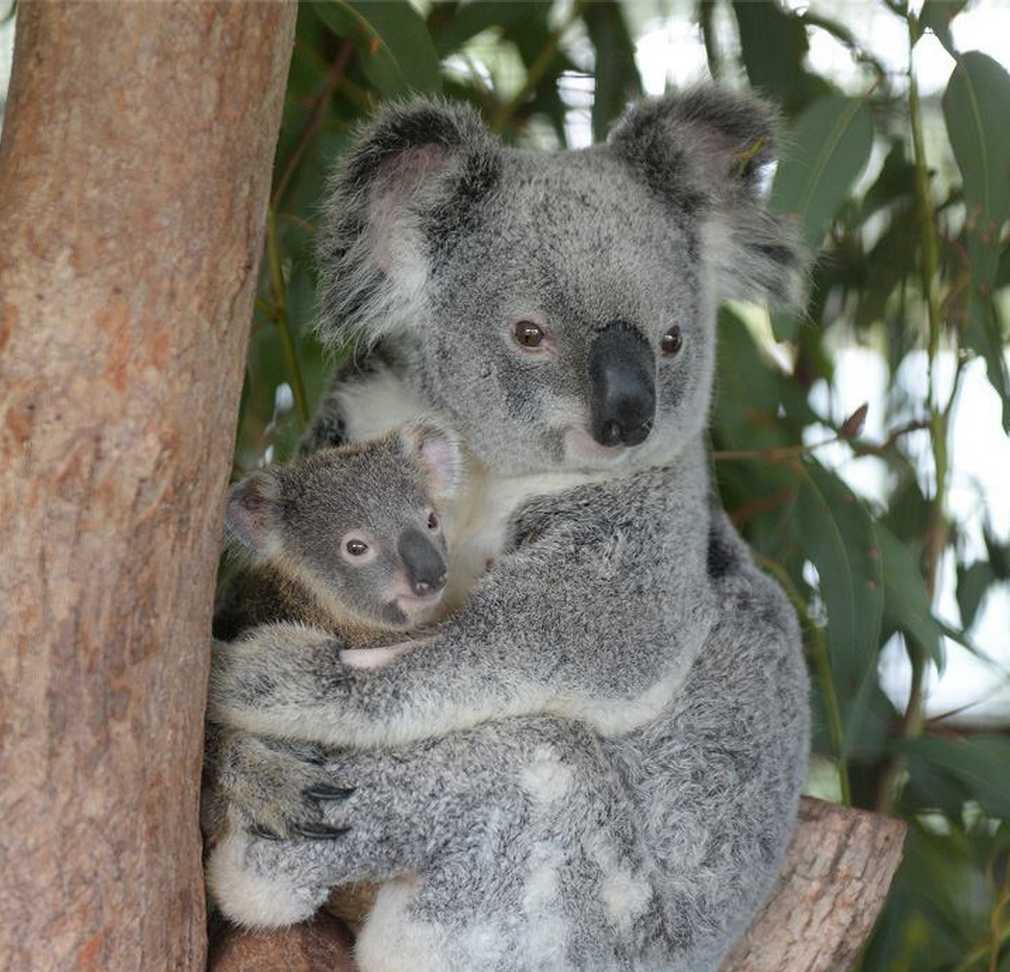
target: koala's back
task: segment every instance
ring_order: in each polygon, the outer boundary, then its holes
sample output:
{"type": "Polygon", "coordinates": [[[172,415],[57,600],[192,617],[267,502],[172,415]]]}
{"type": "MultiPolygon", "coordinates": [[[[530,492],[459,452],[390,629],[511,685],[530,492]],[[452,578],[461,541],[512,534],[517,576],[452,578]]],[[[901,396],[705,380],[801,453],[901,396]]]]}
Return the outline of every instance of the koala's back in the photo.
{"type": "Polygon", "coordinates": [[[618,739],[603,740],[602,745],[623,778],[635,779],[631,791],[644,826],[642,837],[660,871],[666,922],[684,955],[693,956],[694,967],[709,967],[738,936],[770,889],[786,849],[805,772],[809,730],[808,681],[795,614],[779,587],[755,567],[747,550],[734,534],[710,541],[709,578],[723,608],[703,651],[693,664],[682,689],[660,718],[618,739]],[[761,863],[741,872],[739,861],[761,863]]]}

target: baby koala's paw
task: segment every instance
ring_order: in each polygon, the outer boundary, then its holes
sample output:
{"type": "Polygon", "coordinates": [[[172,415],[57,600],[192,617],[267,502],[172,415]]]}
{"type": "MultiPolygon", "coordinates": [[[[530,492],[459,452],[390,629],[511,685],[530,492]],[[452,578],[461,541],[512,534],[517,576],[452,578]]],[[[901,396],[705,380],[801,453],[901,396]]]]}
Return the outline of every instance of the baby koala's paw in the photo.
{"type": "Polygon", "coordinates": [[[322,803],[346,798],[350,792],[332,784],[332,774],[325,767],[325,752],[321,747],[232,732],[222,745],[218,763],[216,785],[219,799],[223,798],[228,804],[228,818],[233,829],[237,827],[256,837],[279,840],[289,838],[331,839],[341,835],[323,821],[322,803]]]}

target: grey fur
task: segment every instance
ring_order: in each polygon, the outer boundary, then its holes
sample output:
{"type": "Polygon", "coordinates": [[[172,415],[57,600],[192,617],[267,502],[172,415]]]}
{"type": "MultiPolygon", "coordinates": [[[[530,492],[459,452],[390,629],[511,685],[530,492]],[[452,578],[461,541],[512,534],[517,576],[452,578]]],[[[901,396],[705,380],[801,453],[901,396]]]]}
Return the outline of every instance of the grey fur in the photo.
{"type": "MultiPolygon", "coordinates": [[[[632,108],[607,146],[547,156],[497,146],[468,110],[424,102],[388,109],[368,130],[335,183],[322,239],[324,336],[380,340],[394,355],[369,373],[346,375],[325,402],[319,426],[343,424],[350,438],[372,430],[368,390],[387,403],[398,381],[404,410],[413,401],[446,417],[481,462],[484,503],[473,510],[464,542],[496,562],[461,612],[441,625],[431,640],[373,671],[353,670],[323,640],[267,655],[236,642],[216,658],[210,712],[231,727],[332,744],[323,772],[333,784],[357,787],[348,801],[321,805],[313,818],[350,831],[334,843],[268,842],[247,836],[241,865],[301,896],[288,920],[309,915],[330,885],[363,878],[387,882],[357,949],[362,970],[713,972],[767,894],[782,859],[805,770],[808,732],[807,684],[795,617],[781,591],[756,568],[725,516],[711,505],[703,438],[712,382],[716,306],[726,295],[795,299],[802,273],[793,230],[764,211],[753,171],[772,157],[771,115],[759,101],[700,88],[632,108]],[[587,433],[593,393],[586,366],[593,337],[614,320],[634,329],[655,351],[656,417],[645,443],[616,451],[594,447],[587,433]],[[530,354],[510,341],[517,320],[533,320],[550,334],[547,351],[530,354]],[[684,339],[678,354],[663,356],[659,342],[674,324],[684,339]]],[[[284,818],[304,813],[302,792],[290,787],[284,818]]]]}
{"type": "MultiPolygon", "coordinates": [[[[230,490],[225,520],[226,536],[243,560],[215,620],[218,637],[237,638],[245,652],[257,652],[267,661],[257,685],[250,687],[248,698],[255,698],[269,683],[275,657],[308,646],[298,659],[310,663],[309,647],[335,651],[368,647],[367,659],[384,656],[380,645],[432,618],[440,607],[445,587],[435,584],[419,598],[411,582],[417,569],[427,569],[429,579],[446,575],[447,542],[440,514],[434,507],[455,500],[463,481],[463,457],[457,436],[429,423],[414,423],[369,443],[320,450],[290,463],[255,472],[230,490]],[[366,547],[363,554],[354,557],[345,549],[348,542],[366,547]]],[[[318,747],[243,733],[219,722],[208,722],[202,823],[211,850],[207,862],[208,886],[215,904],[229,917],[252,924],[275,920],[281,915],[266,883],[256,911],[247,910],[251,877],[233,863],[250,820],[263,834],[292,835],[317,805],[303,790],[326,783],[318,747]],[[296,815],[273,797],[293,791],[303,794],[296,815]]],[[[214,678],[220,678],[221,656],[231,650],[227,642],[217,640],[214,678]]]]}

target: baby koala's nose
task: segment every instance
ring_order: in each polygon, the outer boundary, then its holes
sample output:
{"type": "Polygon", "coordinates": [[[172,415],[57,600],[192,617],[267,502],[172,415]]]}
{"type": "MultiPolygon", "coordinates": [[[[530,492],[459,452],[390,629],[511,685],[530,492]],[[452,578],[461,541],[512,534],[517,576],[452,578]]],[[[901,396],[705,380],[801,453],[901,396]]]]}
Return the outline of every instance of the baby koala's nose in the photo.
{"type": "Polygon", "coordinates": [[[442,554],[429,539],[418,529],[411,527],[403,531],[398,542],[398,551],[403,562],[411,589],[416,596],[422,597],[431,595],[445,588],[447,576],[446,562],[442,554]]]}

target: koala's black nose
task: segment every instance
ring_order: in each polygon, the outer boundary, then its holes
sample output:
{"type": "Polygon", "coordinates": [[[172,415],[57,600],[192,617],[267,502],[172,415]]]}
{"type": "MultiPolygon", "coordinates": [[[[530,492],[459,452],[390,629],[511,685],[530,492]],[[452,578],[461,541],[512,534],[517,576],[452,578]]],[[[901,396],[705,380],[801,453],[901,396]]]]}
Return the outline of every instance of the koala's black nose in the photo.
{"type": "Polygon", "coordinates": [[[408,527],[400,536],[398,543],[398,552],[404,564],[411,588],[415,595],[422,597],[435,593],[445,587],[447,570],[445,558],[428,537],[415,527],[408,527]]]}
{"type": "Polygon", "coordinates": [[[638,328],[624,321],[613,321],[594,339],[589,356],[591,430],[594,439],[603,446],[638,445],[649,436],[655,417],[655,354],[638,328]]]}

